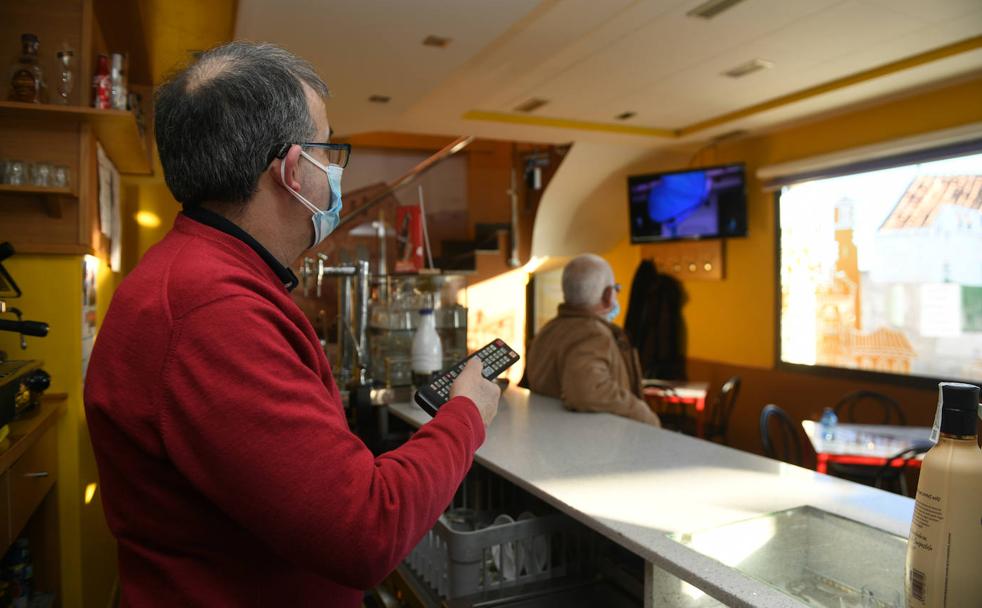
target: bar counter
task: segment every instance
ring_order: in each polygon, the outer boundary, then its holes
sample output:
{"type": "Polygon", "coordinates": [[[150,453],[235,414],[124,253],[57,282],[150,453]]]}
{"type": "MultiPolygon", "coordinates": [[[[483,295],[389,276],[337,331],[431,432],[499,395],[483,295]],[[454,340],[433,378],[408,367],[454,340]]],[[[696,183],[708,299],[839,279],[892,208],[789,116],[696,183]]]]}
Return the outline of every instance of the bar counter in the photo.
{"type": "MultiPolygon", "coordinates": [[[[913,512],[914,500],[776,461],[604,413],[570,412],[557,400],[512,387],[503,393],[499,410],[475,461],[646,560],[645,605],[706,606],[710,605],[788,607],[803,605],[792,597],[670,538],[669,534],[704,530],[799,506],[808,505],[906,538],[913,512]],[[679,578],[699,590],[687,593],[679,578]]],[[[417,428],[431,419],[412,402],[389,405],[390,412],[417,428]]]]}

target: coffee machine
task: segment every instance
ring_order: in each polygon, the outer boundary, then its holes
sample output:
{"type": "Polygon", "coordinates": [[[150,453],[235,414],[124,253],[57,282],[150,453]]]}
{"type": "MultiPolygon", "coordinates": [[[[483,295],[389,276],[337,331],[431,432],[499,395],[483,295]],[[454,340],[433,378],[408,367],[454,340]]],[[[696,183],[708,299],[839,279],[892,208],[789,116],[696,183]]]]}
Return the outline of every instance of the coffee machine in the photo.
{"type": "MultiPolygon", "coordinates": [[[[42,368],[42,362],[37,360],[19,360],[7,359],[5,354],[0,350],[0,429],[8,424],[14,417],[37,406],[41,395],[50,386],[50,377],[42,368]]],[[[16,283],[3,265],[3,261],[14,254],[14,249],[8,242],[0,243],[0,317],[13,314],[16,320],[0,318],[0,331],[12,332],[20,334],[20,348],[26,349],[26,336],[45,337],[48,332],[48,324],[36,321],[23,320],[20,309],[8,305],[7,300],[19,298],[22,294],[16,283]]]]}

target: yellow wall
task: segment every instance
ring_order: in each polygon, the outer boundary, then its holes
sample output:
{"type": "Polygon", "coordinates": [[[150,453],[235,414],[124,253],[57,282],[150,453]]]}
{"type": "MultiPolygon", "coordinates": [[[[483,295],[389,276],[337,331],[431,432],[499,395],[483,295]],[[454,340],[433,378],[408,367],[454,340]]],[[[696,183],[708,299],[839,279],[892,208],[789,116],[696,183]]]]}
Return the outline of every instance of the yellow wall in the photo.
{"type": "MultiPolygon", "coordinates": [[[[59,449],[59,479],[56,493],[48,498],[58,500],[61,546],[61,588],[58,593],[64,607],[107,605],[116,573],[115,544],[107,529],[98,496],[90,505],[84,505],[83,497],[85,485],[97,481],[97,474],[85,420],[82,398],[81,335],[83,256],[23,255],[18,254],[3,263],[25,294],[20,299],[7,302],[21,309],[26,319],[49,323],[49,335],[44,338],[27,337],[28,349],[21,351],[17,334],[0,332],[0,350],[5,350],[11,359],[41,359],[52,378],[51,393],[67,393],[66,411],[57,425],[59,449]]],[[[99,264],[97,279],[97,302],[99,323],[104,315],[116,280],[103,262],[99,264]]]]}
{"type": "Polygon", "coordinates": [[[635,270],[640,261],[638,250],[636,246],[631,245],[629,237],[627,237],[610,250],[598,254],[609,262],[614,273],[615,281],[621,283],[622,289],[618,298],[621,309],[620,314],[614,319],[614,323],[623,326],[629,302],[631,284],[635,270]]]}
{"type": "Polygon", "coordinates": [[[175,218],[180,209],[179,204],[174,200],[162,179],[158,181],[143,180],[134,184],[124,177],[123,184],[127,194],[124,205],[123,219],[124,225],[124,233],[128,235],[124,242],[122,264],[124,274],[131,271],[149,248],[161,240],[171,228],[175,218]],[[157,220],[157,225],[137,223],[136,219],[138,211],[144,217],[157,220]]]}
{"type": "MultiPolygon", "coordinates": [[[[684,284],[689,299],[683,310],[688,332],[688,357],[754,367],[769,368],[775,364],[775,206],[772,193],[765,193],[754,175],[760,167],[954,127],[982,120],[982,82],[980,78],[786,128],[764,135],[721,145],[715,152],[699,160],[707,164],[746,162],[748,179],[748,237],[728,239],[726,243],[725,280],[717,282],[690,281],[684,284]]],[[[620,247],[606,254],[622,284],[625,276],[630,278],[640,260],[640,247],[631,247],[633,255],[624,254],[620,247]]],[[[631,173],[679,168],[659,162],[630,168],[631,173]]],[[[627,202],[625,185],[617,204],[621,209],[627,202]]]]}

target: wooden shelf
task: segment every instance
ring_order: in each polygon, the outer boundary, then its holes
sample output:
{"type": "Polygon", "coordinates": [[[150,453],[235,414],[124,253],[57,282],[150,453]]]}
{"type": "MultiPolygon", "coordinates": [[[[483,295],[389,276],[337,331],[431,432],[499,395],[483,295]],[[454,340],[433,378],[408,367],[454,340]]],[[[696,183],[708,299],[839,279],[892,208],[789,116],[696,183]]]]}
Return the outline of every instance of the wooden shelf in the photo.
{"type": "Polygon", "coordinates": [[[77,195],[71,188],[61,188],[45,187],[30,185],[18,185],[0,184],[0,192],[5,192],[59,196],[76,197],[77,195]]]}
{"type": "Polygon", "coordinates": [[[17,253],[22,254],[48,254],[71,255],[91,255],[95,256],[100,253],[94,247],[84,245],[68,243],[40,242],[14,242],[17,253]]]}
{"type": "Polygon", "coordinates": [[[0,194],[7,193],[34,195],[39,197],[44,204],[45,210],[50,217],[57,218],[61,218],[63,214],[63,200],[66,198],[77,198],[78,194],[69,188],[59,188],[43,187],[31,185],[18,185],[0,184],[0,194]]]}
{"type": "Polygon", "coordinates": [[[35,411],[26,417],[12,421],[10,425],[9,446],[6,450],[0,451],[0,473],[9,469],[13,464],[27,449],[40,434],[54,424],[67,407],[64,399],[52,400],[42,398],[42,402],[35,411]]]}
{"type": "Polygon", "coordinates": [[[152,171],[146,141],[138,129],[135,116],[132,112],[121,110],[101,110],[87,107],[0,101],[0,118],[10,118],[26,120],[35,119],[68,123],[77,123],[86,122],[92,126],[96,136],[121,174],[149,175],[152,171]]]}

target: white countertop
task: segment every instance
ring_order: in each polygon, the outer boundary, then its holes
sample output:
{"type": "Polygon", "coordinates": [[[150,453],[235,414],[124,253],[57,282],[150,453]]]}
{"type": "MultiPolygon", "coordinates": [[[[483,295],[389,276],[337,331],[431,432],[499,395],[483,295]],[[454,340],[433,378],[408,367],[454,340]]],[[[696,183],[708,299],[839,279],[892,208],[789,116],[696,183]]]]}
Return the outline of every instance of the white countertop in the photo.
{"type": "MultiPolygon", "coordinates": [[[[700,530],[806,504],[906,537],[913,512],[913,500],[751,454],[653,427],[611,414],[570,412],[557,400],[512,387],[504,393],[497,415],[475,460],[617,543],[731,606],[800,606],[792,598],[668,538],[667,533],[700,530]]],[[[424,424],[431,418],[413,403],[391,404],[390,411],[416,427],[424,424]]]]}

